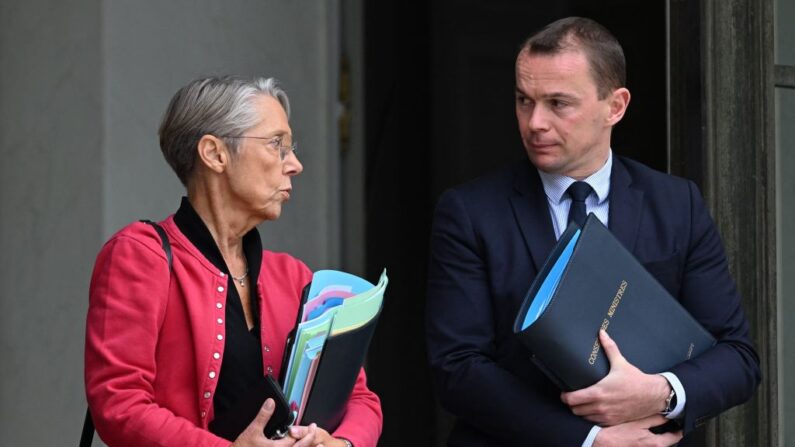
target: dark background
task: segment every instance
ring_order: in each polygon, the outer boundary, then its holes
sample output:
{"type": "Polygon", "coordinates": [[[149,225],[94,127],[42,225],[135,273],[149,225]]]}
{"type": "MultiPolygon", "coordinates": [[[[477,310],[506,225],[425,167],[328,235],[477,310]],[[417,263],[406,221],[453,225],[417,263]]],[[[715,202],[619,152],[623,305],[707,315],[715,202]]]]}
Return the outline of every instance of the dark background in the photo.
{"type": "Polygon", "coordinates": [[[613,132],[613,152],[631,157],[664,172],[667,166],[666,77],[665,1],[639,2],[624,0],[598,1],[434,0],[422,3],[384,0],[366,3],[365,20],[366,166],[367,278],[377,278],[383,266],[389,270],[390,284],[379,326],[370,348],[368,367],[370,386],[381,396],[385,419],[381,446],[418,445],[443,445],[452,418],[438,407],[427,367],[424,333],[425,277],[430,224],[436,200],[444,189],[476,177],[524,155],[514,113],[514,64],[519,45],[533,32],[553,20],[572,15],[591,17],[606,26],[621,41],[627,61],[628,85],[632,98],[628,112],[613,132]]]}

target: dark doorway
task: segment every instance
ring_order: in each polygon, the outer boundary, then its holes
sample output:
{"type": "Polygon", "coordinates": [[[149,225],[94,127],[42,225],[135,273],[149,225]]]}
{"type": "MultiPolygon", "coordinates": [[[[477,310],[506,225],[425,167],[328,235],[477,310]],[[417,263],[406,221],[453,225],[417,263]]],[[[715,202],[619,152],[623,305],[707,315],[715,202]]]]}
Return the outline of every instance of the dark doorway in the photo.
{"type": "Polygon", "coordinates": [[[514,61],[520,43],[535,30],[552,20],[571,15],[589,16],[609,28],[623,45],[628,63],[628,87],[633,95],[628,113],[613,133],[613,150],[664,171],[667,165],[666,80],[666,35],[665,2],[602,1],[592,0],[547,2],[520,0],[434,0],[416,5],[394,0],[367,3],[365,12],[366,142],[367,149],[366,196],[368,277],[377,277],[383,267],[389,270],[390,284],[381,320],[370,350],[368,366],[370,384],[381,397],[386,420],[380,446],[443,445],[451,418],[437,408],[426,360],[424,335],[425,273],[430,221],[437,198],[444,189],[480,175],[524,155],[518,135],[513,105],[514,61]]]}

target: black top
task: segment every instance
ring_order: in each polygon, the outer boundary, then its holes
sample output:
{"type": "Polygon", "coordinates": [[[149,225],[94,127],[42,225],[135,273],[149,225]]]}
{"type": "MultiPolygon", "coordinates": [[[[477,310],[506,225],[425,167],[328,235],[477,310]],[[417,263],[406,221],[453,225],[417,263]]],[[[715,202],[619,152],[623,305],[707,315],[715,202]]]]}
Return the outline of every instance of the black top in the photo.
{"type": "Polygon", "coordinates": [[[225,320],[225,337],[224,354],[213,403],[216,418],[228,409],[253,386],[264,377],[262,354],[260,344],[260,326],[258,304],[259,298],[256,285],[262,263],[262,243],[256,227],[243,236],[243,250],[247,263],[250,288],[249,293],[252,313],[254,317],[254,327],[249,331],[240,298],[224,260],[210,232],[185,196],[174,217],[174,221],[178,228],[199,251],[220,271],[228,275],[225,320]]]}

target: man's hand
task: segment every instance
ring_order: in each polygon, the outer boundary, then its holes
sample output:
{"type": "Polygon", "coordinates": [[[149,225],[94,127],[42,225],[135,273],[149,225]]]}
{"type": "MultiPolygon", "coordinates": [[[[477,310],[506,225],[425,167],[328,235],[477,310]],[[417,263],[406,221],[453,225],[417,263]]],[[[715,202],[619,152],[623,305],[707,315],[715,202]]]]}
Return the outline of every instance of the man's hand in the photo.
{"type": "Polygon", "coordinates": [[[293,436],[289,436],[279,440],[270,440],[265,437],[264,432],[264,428],[274,412],[275,406],[273,399],[268,398],[263,405],[255,418],[243,432],[238,437],[232,445],[232,447],[306,447],[315,446],[316,427],[314,425],[307,427],[302,436],[297,439],[293,436]]]}
{"type": "Polygon", "coordinates": [[[598,433],[592,447],[635,446],[648,446],[661,447],[674,445],[682,439],[682,431],[658,434],[652,433],[649,428],[662,425],[668,421],[662,415],[656,415],[650,417],[601,429],[598,433]]]}
{"type": "Polygon", "coordinates": [[[601,329],[599,335],[602,346],[610,364],[610,373],[592,386],[572,392],[563,392],[560,399],[570,407],[573,413],[599,425],[610,426],[651,416],[664,410],[666,399],[670,392],[670,385],[663,376],[645,374],[627,361],[621,354],[616,343],[601,329]]]}
{"type": "MultiPolygon", "coordinates": [[[[347,443],[343,440],[332,437],[327,431],[319,427],[315,427],[315,431],[314,444],[309,444],[314,447],[347,447],[347,443]]],[[[290,436],[299,439],[306,435],[306,433],[309,427],[303,426],[294,426],[290,428],[290,436]]]]}

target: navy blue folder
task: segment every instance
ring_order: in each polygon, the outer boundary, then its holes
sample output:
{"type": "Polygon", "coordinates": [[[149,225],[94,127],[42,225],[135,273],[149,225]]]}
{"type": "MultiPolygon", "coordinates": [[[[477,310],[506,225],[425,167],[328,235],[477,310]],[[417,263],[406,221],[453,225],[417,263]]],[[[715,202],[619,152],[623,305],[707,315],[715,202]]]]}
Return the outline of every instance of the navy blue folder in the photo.
{"type": "Polygon", "coordinates": [[[609,372],[609,363],[598,340],[599,329],[604,328],[617,344],[623,356],[631,363],[646,373],[658,373],[700,354],[715,344],[715,339],[656,280],[592,213],[581,230],[576,224],[571,224],[563,234],[529,289],[515,321],[514,331],[531,353],[533,361],[560,389],[568,391],[584,388],[597,382],[609,372]]]}

